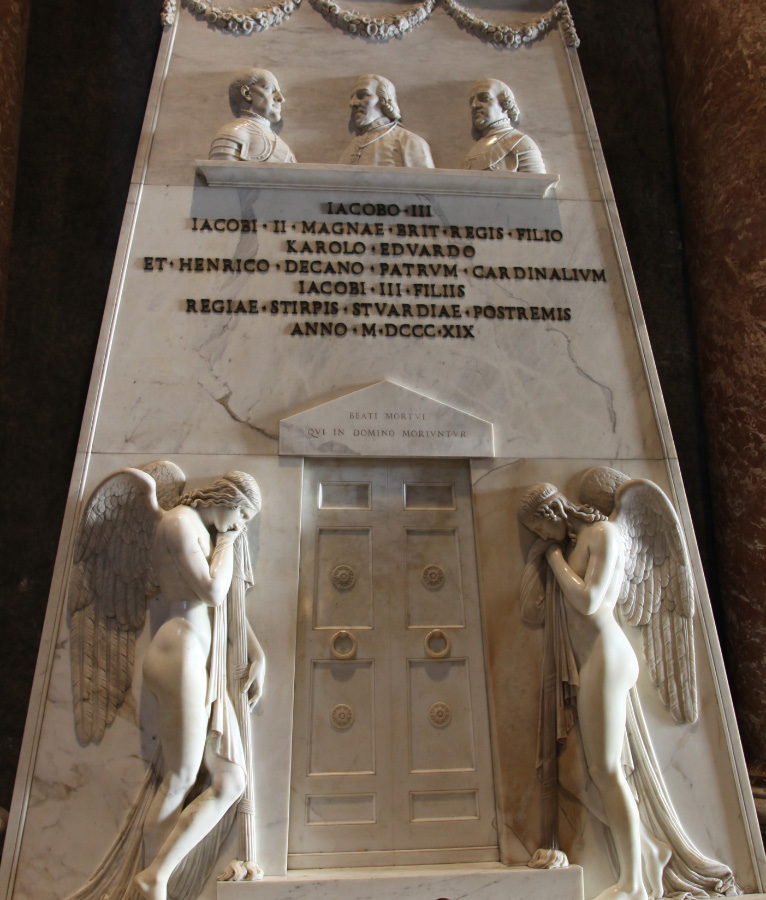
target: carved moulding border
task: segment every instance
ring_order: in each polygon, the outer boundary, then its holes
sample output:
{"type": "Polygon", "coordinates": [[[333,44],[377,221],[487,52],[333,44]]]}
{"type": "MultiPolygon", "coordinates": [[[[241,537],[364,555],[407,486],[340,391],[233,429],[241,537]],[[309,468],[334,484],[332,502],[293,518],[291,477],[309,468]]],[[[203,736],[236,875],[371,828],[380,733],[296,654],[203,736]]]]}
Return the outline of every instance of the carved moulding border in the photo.
{"type": "Polygon", "coordinates": [[[352,192],[440,194],[512,198],[555,199],[554,187],[559,183],[559,174],[514,173],[441,169],[424,169],[308,163],[278,164],[239,162],[233,163],[222,160],[196,160],[196,173],[207,187],[266,188],[270,189],[299,188],[303,190],[323,190],[338,188],[352,192]]]}
{"type": "MultiPolygon", "coordinates": [[[[546,13],[527,23],[510,24],[492,23],[475,16],[455,0],[424,0],[403,12],[381,17],[371,17],[342,7],[334,0],[309,0],[310,4],[327,20],[337,27],[353,35],[380,42],[403,37],[430,18],[437,3],[441,4],[460,27],[482,40],[499,48],[516,49],[540,40],[559,23],[566,46],[577,48],[580,44],[567,0],[560,0],[546,13]]],[[[279,0],[271,6],[238,10],[228,7],[219,7],[208,0],[181,0],[182,5],[186,7],[198,18],[217,28],[237,34],[249,34],[266,30],[287,20],[300,4],[302,0],[279,0]]],[[[176,17],[178,0],[163,0],[162,25],[172,25],[176,17]]]]}

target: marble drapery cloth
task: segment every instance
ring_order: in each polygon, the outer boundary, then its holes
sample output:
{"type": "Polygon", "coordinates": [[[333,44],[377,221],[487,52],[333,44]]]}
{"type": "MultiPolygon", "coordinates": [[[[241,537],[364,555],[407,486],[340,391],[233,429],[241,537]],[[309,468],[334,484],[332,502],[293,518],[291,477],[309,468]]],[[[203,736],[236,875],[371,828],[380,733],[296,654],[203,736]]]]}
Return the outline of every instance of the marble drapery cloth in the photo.
{"type": "Polygon", "coordinates": [[[428,142],[420,137],[408,131],[396,122],[388,122],[380,126],[359,134],[352,139],[339,159],[339,164],[354,165],[435,168],[428,142]]]}

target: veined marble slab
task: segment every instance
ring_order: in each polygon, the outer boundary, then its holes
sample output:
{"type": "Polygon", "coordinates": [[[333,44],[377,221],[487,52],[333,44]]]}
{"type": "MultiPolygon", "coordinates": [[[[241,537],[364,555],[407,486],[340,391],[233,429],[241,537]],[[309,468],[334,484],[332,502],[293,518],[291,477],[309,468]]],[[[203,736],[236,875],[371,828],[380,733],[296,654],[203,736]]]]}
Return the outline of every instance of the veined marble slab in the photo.
{"type": "Polygon", "coordinates": [[[583,900],[582,870],[578,865],[563,869],[537,870],[521,867],[508,868],[494,863],[479,863],[467,866],[427,866],[383,867],[372,869],[331,869],[290,871],[285,878],[265,878],[260,884],[227,883],[218,885],[218,900],[326,900],[411,900],[474,900],[560,900],[583,900]]]}

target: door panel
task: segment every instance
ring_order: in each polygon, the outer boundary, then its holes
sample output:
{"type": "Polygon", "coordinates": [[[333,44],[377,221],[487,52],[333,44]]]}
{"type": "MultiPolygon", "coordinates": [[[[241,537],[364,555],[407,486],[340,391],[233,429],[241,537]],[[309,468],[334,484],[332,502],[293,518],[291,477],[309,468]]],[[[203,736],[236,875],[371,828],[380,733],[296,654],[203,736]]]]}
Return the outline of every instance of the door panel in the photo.
{"type": "Polygon", "coordinates": [[[463,627],[465,623],[458,542],[456,529],[422,529],[406,528],[405,533],[405,553],[407,576],[407,627],[435,627],[439,625],[463,627]]]}
{"type": "Polygon", "coordinates": [[[373,628],[372,561],[372,530],[368,528],[318,528],[316,538],[317,556],[314,597],[314,628],[373,628]]]}
{"type": "Polygon", "coordinates": [[[343,775],[375,772],[374,719],[374,667],[372,661],[335,661],[313,660],[310,691],[311,707],[310,750],[308,776],[336,774],[343,775]],[[353,727],[353,741],[347,740],[353,727]]]}
{"type": "Polygon", "coordinates": [[[484,666],[468,470],[461,462],[305,461],[289,855],[289,867],[405,864],[498,859],[484,666]]]}

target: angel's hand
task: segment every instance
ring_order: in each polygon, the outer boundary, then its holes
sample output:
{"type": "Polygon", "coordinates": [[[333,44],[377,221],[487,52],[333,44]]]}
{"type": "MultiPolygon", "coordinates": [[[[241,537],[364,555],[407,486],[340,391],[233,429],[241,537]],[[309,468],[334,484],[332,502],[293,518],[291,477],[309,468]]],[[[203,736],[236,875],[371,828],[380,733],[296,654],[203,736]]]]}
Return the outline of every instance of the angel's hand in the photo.
{"type": "Polygon", "coordinates": [[[261,658],[250,661],[247,680],[244,689],[248,695],[248,703],[250,712],[252,712],[262,696],[263,684],[265,672],[265,658],[261,658]]]}
{"type": "Polygon", "coordinates": [[[547,542],[545,553],[546,559],[550,562],[554,557],[559,556],[563,558],[563,551],[562,544],[556,541],[551,540],[547,542]]]}
{"type": "Polygon", "coordinates": [[[236,525],[224,532],[216,532],[216,546],[221,542],[223,546],[227,543],[235,543],[240,534],[244,532],[245,528],[244,524],[236,525]]]}

